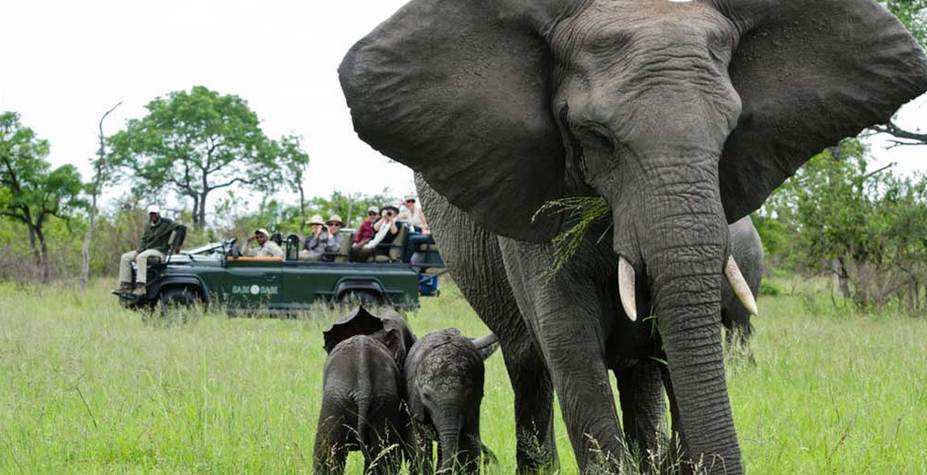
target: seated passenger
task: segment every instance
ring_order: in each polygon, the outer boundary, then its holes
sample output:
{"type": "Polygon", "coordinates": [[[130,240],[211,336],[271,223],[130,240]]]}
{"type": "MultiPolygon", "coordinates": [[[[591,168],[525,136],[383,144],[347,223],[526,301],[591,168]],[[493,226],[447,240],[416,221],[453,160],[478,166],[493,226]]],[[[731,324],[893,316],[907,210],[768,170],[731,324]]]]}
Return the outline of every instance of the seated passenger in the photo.
{"type": "Polygon", "coordinates": [[[380,219],[373,224],[373,229],[376,233],[372,239],[361,247],[354,247],[352,250],[352,261],[364,262],[374,255],[378,245],[391,243],[399,233],[398,215],[399,209],[392,205],[384,205],[380,211],[380,219]]]}
{"type": "Polygon", "coordinates": [[[299,258],[302,260],[307,260],[316,261],[320,260],[326,251],[326,246],[329,239],[329,235],[322,220],[322,216],[315,215],[309,220],[310,232],[309,236],[305,239],[304,248],[300,253],[299,258]]]}
{"type": "Polygon", "coordinates": [[[367,217],[361,224],[355,236],[352,248],[357,249],[361,248],[366,245],[369,241],[373,239],[374,235],[373,225],[379,216],[379,208],[372,206],[367,209],[367,217]]]}
{"type": "Polygon", "coordinates": [[[253,236],[248,239],[243,249],[241,250],[242,256],[249,257],[283,257],[284,253],[280,246],[269,240],[269,232],[265,229],[261,228],[256,230],[253,236]],[[253,241],[258,244],[252,245],[253,241]]]}
{"type": "Polygon", "coordinates": [[[326,262],[333,262],[341,249],[342,244],[345,239],[350,239],[350,237],[340,232],[344,225],[340,216],[335,214],[330,217],[326,223],[327,229],[328,239],[324,247],[325,254],[323,255],[322,260],[326,262]]]}
{"type": "Polygon", "coordinates": [[[365,249],[374,249],[381,244],[391,244],[399,233],[399,218],[398,220],[399,209],[392,205],[386,205],[381,208],[380,212],[381,218],[372,226],[376,233],[373,239],[364,246],[365,249]]]}
{"type": "Polygon", "coordinates": [[[411,230],[418,233],[429,234],[429,228],[421,207],[417,205],[417,201],[415,195],[409,195],[404,198],[404,202],[399,213],[399,220],[404,222],[409,225],[411,230]]]}

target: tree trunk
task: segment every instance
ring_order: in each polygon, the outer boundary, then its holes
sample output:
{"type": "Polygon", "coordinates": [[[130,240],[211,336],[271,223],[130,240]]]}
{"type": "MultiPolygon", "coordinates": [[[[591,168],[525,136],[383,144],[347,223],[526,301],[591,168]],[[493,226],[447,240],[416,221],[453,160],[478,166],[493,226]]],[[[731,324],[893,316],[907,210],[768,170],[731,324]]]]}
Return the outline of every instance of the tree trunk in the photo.
{"type": "Polygon", "coordinates": [[[850,294],[849,281],[849,276],[843,256],[834,260],[834,267],[835,277],[837,281],[837,286],[842,297],[845,298],[849,298],[850,294]]]}
{"type": "Polygon", "coordinates": [[[299,183],[298,189],[299,195],[300,217],[300,227],[301,231],[305,232],[305,222],[307,221],[305,201],[305,192],[301,182],[299,183]]]}
{"type": "Polygon", "coordinates": [[[36,265],[40,265],[41,261],[41,258],[37,244],[37,238],[36,233],[34,227],[31,223],[27,223],[27,227],[29,234],[30,249],[33,255],[34,260],[36,265]]]}
{"type": "Polygon", "coordinates": [[[98,196],[101,193],[107,167],[105,162],[106,156],[106,140],[103,128],[104,121],[113,111],[121,105],[121,101],[103,114],[98,124],[98,135],[99,147],[97,153],[97,162],[95,168],[95,175],[93,179],[88,227],[82,247],[82,263],[80,279],[81,290],[85,288],[89,280],[90,272],[90,248],[93,237],[98,204],[98,196]]]}
{"type": "Polygon", "coordinates": [[[195,223],[198,228],[202,230],[205,226],[206,222],[206,206],[207,196],[209,192],[208,190],[200,194],[198,201],[199,209],[195,212],[194,219],[195,223]]]}
{"type": "Polygon", "coordinates": [[[40,227],[35,227],[35,233],[39,243],[40,262],[42,273],[41,279],[44,284],[50,281],[50,271],[47,246],[45,237],[40,227]]]}
{"type": "Polygon", "coordinates": [[[91,207],[89,211],[89,218],[88,225],[81,251],[82,259],[82,263],[80,279],[80,286],[82,290],[86,288],[90,274],[90,248],[93,237],[96,217],[97,205],[97,194],[93,192],[91,202],[91,207]]]}

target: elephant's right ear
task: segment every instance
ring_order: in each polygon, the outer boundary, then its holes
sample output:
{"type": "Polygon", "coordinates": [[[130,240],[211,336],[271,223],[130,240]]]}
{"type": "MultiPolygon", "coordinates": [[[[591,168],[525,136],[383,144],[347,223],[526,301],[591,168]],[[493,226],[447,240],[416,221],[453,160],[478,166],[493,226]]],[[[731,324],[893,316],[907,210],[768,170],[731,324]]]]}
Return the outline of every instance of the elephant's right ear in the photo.
{"type": "Polygon", "coordinates": [[[455,206],[471,214],[492,233],[528,241],[548,241],[558,230],[556,217],[543,217],[532,223],[533,213],[546,202],[561,196],[564,184],[564,151],[550,107],[552,58],[542,37],[535,30],[537,11],[559,2],[552,1],[521,2],[510,0],[413,0],[351,48],[338,70],[357,134],[377,150],[421,173],[428,184],[455,206]]]}

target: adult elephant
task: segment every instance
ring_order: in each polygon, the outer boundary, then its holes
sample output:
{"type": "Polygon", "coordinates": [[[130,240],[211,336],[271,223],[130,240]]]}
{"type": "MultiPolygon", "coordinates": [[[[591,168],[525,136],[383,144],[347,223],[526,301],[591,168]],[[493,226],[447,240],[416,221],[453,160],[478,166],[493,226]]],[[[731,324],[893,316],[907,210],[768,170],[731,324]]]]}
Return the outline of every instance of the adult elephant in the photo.
{"type": "MultiPolygon", "coordinates": [[[[731,255],[741,271],[745,282],[752,296],[758,294],[762,277],[764,253],[760,237],[750,217],[745,217],[729,225],[731,255]]],[[[748,345],[753,333],[753,327],[751,321],[752,311],[743,304],[729,285],[722,285],[721,321],[726,331],[726,339],[729,347],[738,346],[752,360],[752,354],[748,345]]]]}
{"type": "MultiPolygon", "coordinates": [[[[504,264],[504,276],[457,261],[475,282],[507,280],[518,309],[503,300],[487,299],[488,312],[506,312],[515,337],[495,328],[508,363],[517,367],[544,359],[581,469],[589,472],[598,461],[622,460],[625,451],[608,379],[609,362],[661,352],[668,364],[664,379],[685,453],[712,471],[742,472],[740,452],[725,384],[720,327],[721,288],[724,276],[734,277],[727,226],[759,207],[769,194],[816,152],[891,116],[898,107],[927,89],[927,63],[921,50],[899,22],[873,0],[413,0],[351,48],[339,71],[358,135],[381,152],[417,170],[426,185],[465,215],[467,222],[436,227],[443,245],[450,239],[491,239],[504,264]],[[608,240],[589,236],[569,263],[551,278],[543,274],[553,263],[552,238],[566,226],[558,214],[532,218],[541,205],[559,197],[597,194],[609,201],[613,226],[608,240]],[[622,316],[657,315],[631,322],[622,316]]],[[[651,404],[659,373],[646,358],[618,375],[631,385],[629,404],[651,404]]],[[[533,424],[519,421],[519,431],[535,431],[542,442],[550,438],[550,411],[545,407],[519,407],[515,410],[536,413],[533,424]]],[[[536,381],[539,393],[549,391],[542,370],[522,381],[512,380],[517,395],[536,381]]]]}

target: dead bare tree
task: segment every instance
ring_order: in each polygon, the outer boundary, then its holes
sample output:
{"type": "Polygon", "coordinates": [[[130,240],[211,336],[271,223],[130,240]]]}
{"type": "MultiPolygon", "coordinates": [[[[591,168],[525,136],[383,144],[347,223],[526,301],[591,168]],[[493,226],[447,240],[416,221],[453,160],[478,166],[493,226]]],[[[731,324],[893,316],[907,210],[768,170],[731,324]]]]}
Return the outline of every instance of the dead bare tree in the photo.
{"type": "Polygon", "coordinates": [[[903,146],[908,146],[927,145],[927,134],[919,131],[913,131],[900,127],[893,119],[886,124],[871,127],[870,129],[877,133],[884,133],[890,135],[895,138],[890,140],[891,144],[888,148],[893,148],[903,146]]]}
{"type": "Polygon", "coordinates": [[[91,202],[89,210],[89,218],[87,230],[82,247],[82,265],[80,279],[81,289],[85,288],[89,280],[90,274],[90,248],[93,238],[98,208],[98,199],[110,175],[110,168],[107,164],[106,155],[106,139],[103,128],[105,119],[117,108],[123,103],[119,102],[104,113],[99,121],[98,130],[99,148],[97,152],[97,158],[93,164],[94,174],[90,187],[91,202]]]}

